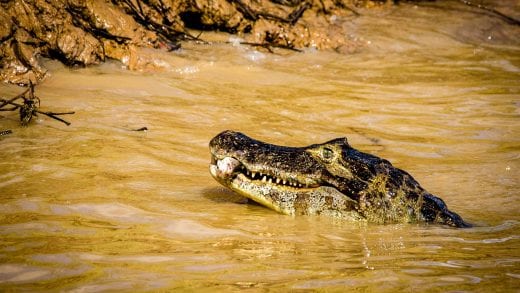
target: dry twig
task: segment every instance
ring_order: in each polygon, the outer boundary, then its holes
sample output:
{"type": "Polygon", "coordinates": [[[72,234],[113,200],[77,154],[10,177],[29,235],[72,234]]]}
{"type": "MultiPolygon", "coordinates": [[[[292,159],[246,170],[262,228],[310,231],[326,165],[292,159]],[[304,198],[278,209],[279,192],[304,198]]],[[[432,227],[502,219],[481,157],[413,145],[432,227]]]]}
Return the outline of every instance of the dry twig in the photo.
{"type": "Polygon", "coordinates": [[[59,121],[67,125],[68,127],[71,123],[57,116],[64,115],[73,114],[76,112],[44,112],[39,110],[40,104],[40,99],[34,95],[34,86],[31,81],[28,89],[23,92],[15,97],[8,100],[4,99],[0,99],[0,111],[12,111],[19,110],[20,120],[22,126],[27,126],[31,121],[33,116],[37,116],[37,114],[42,114],[59,121]],[[22,104],[15,102],[15,101],[20,99],[24,101],[22,104]],[[6,108],[8,105],[13,107],[6,108]]]}

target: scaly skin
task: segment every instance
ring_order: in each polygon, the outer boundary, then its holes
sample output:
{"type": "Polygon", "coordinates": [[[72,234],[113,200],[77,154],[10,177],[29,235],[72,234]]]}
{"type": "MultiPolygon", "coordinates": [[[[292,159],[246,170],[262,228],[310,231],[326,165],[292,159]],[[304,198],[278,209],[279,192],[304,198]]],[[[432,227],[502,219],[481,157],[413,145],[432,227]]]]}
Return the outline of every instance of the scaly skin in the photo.
{"type": "Polygon", "coordinates": [[[414,178],[406,172],[395,167],[388,161],[372,155],[358,151],[349,145],[346,138],[338,138],[322,144],[316,144],[305,147],[288,147],[269,144],[250,138],[241,133],[227,130],[212,139],[209,145],[212,158],[210,173],[221,184],[244,196],[281,213],[289,215],[322,215],[380,223],[389,223],[422,221],[439,223],[457,227],[471,227],[459,215],[448,210],[446,204],[439,198],[425,191],[414,178]]]}

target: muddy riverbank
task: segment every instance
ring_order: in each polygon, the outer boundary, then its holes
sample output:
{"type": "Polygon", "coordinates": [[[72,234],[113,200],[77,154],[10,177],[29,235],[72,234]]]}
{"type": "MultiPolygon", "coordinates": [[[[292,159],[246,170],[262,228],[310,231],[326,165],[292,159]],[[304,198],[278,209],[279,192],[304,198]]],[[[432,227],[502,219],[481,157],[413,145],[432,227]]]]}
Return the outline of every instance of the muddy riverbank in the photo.
{"type": "MultiPolygon", "coordinates": [[[[213,43],[205,32],[218,31],[233,34],[235,38],[219,41],[246,44],[272,52],[277,48],[299,51],[306,48],[313,48],[351,54],[367,47],[365,36],[359,35],[350,24],[371,10],[390,12],[399,7],[398,1],[358,0],[222,0],[208,1],[198,0],[162,1],[118,0],[114,1],[94,0],[83,1],[67,0],[14,0],[0,2],[0,79],[15,84],[37,83],[45,77],[47,69],[41,65],[41,57],[56,59],[69,66],[84,66],[98,64],[109,59],[117,60],[130,70],[155,71],[164,69],[164,64],[157,61],[147,49],[151,48],[167,51],[179,49],[184,41],[202,44],[213,43]]],[[[494,1],[468,6],[469,1],[449,6],[442,2],[412,1],[414,5],[436,6],[441,13],[449,13],[455,10],[465,11],[484,18],[495,18],[492,23],[501,22],[513,23],[518,18],[517,7],[510,1],[494,1]]],[[[515,31],[498,32],[502,39],[519,33],[515,31]]],[[[480,29],[496,31],[495,25],[480,29]]],[[[404,27],[408,21],[418,21],[411,19],[402,22],[404,27]]]]}
{"type": "Polygon", "coordinates": [[[37,59],[41,56],[56,59],[68,65],[85,65],[98,64],[108,58],[118,60],[131,69],[154,69],[162,66],[141,52],[143,48],[170,50],[179,49],[181,40],[205,43],[200,31],[224,31],[244,37],[244,42],[268,48],[281,47],[289,49],[299,49],[307,47],[328,48],[355,47],[355,42],[347,39],[346,34],[333,20],[339,17],[354,17],[359,14],[352,7],[358,6],[367,1],[246,1],[229,1],[225,0],[209,1],[106,1],[100,0],[78,1],[56,0],[49,1],[37,0],[26,1],[16,0],[0,2],[0,33],[1,79],[14,83],[37,82],[43,78],[46,71],[37,59]]]}

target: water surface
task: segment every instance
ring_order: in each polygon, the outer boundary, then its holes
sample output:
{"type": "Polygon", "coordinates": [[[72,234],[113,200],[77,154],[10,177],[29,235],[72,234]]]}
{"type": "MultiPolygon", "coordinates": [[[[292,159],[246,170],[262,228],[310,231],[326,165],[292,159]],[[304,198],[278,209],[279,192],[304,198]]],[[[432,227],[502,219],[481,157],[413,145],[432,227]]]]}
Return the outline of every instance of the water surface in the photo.
{"type": "MultiPolygon", "coordinates": [[[[0,290],[57,291],[85,292],[183,289],[212,291],[286,289],[405,291],[516,291],[520,284],[520,216],[519,212],[520,122],[520,47],[510,35],[518,30],[490,17],[472,14],[465,9],[450,14],[443,10],[405,5],[398,9],[375,11],[345,23],[366,46],[353,55],[323,52],[267,54],[250,47],[188,44],[180,52],[154,53],[167,69],[159,73],[125,71],[116,62],[85,69],[67,69],[55,62],[47,62],[52,75],[36,89],[44,111],[76,110],[68,127],[46,117],[40,117],[28,128],[19,127],[16,113],[1,112],[0,129],[13,129],[13,134],[0,138],[0,290]],[[454,229],[436,225],[416,224],[374,225],[317,217],[288,217],[244,201],[215,182],[208,173],[209,154],[207,144],[213,136],[226,129],[234,129],[268,142],[299,147],[345,136],[355,148],[381,156],[411,173],[427,190],[443,198],[451,208],[477,227],[469,229],[454,229]],[[413,16],[415,20],[403,26],[403,20],[413,16]],[[130,131],[146,126],[147,132],[130,131]]],[[[22,91],[18,87],[1,85],[0,94],[9,98],[22,91]]]]}

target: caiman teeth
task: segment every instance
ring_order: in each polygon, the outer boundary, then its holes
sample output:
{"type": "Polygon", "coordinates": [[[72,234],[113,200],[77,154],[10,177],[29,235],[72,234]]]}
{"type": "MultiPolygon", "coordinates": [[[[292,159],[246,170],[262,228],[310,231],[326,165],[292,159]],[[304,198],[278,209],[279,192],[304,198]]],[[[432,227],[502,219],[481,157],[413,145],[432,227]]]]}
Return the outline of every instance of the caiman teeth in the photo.
{"type": "Polygon", "coordinates": [[[211,164],[221,175],[217,176],[228,176],[233,177],[242,174],[251,180],[256,180],[266,184],[274,184],[293,187],[296,188],[303,188],[304,186],[307,188],[312,187],[307,182],[303,184],[299,182],[294,179],[287,179],[283,177],[280,177],[261,172],[249,170],[246,166],[237,160],[231,157],[225,157],[221,159],[212,156],[211,164]]]}
{"type": "Polygon", "coordinates": [[[241,173],[251,180],[257,180],[263,183],[268,184],[274,184],[288,186],[296,188],[302,188],[304,187],[309,188],[309,184],[307,183],[303,184],[293,180],[289,180],[278,177],[268,174],[260,172],[256,172],[247,170],[245,166],[242,166],[242,170],[241,173]]]}

